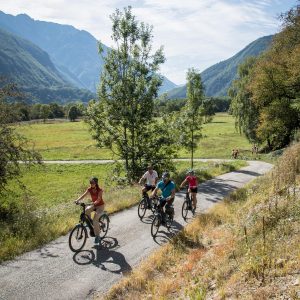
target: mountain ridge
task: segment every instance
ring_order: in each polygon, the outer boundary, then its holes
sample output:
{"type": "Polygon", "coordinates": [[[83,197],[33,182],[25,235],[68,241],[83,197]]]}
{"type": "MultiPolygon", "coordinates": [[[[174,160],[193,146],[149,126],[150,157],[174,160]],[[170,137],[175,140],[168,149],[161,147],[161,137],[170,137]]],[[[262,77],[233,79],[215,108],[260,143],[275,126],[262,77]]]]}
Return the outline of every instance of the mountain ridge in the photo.
{"type": "MultiPolygon", "coordinates": [[[[273,35],[269,35],[257,39],[249,44],[241,50],[231,57],[223,61],[219,62],[204,70],[201,74],[202,80],[205,87],[205,96],[227,96],[227,91],[231,84],[234,79],[236,78],[238,65],[244,61],[246,57],[253,56],[257,56],[266,50],[271,43],[273,35]]],[[[186,98],[186,85],[176,88],[168,92],[167,97],[171,99],[180,98],[186,98]]]]}
{"type": "MultiPolygon", "coordinates": [[[[0,11],[0,26],[13,33],[32,42],[48,53],[55,66],[63,75],[67,80],[76,86],[82,88],[86,88],[95,93],[100,80],[100,74],[104,64],[102,57],[98,53],[98,42],[96,38],[86,30],[80,30],[71,25],[60,24],[52,22],[36,20],[25,14],[21,14],[14,16],[0,11]]],[[[177,86],[163,75],[164,80],[159,92],[165,92],[177,86]]],[[[105,56],[109,50],[107,46],[102,44],[105,56]]]]}

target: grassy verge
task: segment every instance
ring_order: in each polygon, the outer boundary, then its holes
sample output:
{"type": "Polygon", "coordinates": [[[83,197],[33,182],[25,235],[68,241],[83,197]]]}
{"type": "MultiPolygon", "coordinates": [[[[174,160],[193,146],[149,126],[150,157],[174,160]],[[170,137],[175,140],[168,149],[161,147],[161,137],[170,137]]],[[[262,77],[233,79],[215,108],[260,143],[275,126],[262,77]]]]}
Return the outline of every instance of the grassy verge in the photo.
{"type": "Polygon", "coordinates": [[[300,231],[300,143],[287,150],[271,174],[257,180],[247,187],[234,192],[225,202],[216,205],[213,209],[206,214],[199,216],[168,244],[156,251],[128,276],[115,285],[104,298],[109,299],[256,299],[300,299],[300,231]]]}
{"type": "MultiPolygon", "coordinates": [[[[18,131],[25,136],[34,142],[36,150],[39,151],[45,160],[69,160],[92,159],[111,159],[113,154],[107,149],[100,149],[96,147],[96,142],[92,139],[88,129],[88,125],[82,121],[78,122],[40,123],[36,124],[19,126],[18,131]]],[[[267,155],[260,154],[255,157],[250,153],[251,146],[244,136],[239,134],[235,129],[233,117],[225,113],[221,113],[216,115],[211,123],[203,124],[203,137],[200,141],[195,153],[195,157],[202,158],[230,158],[232,149],[239,148],[241,154],[241,158],[246,159],[266,159],[267,155]]],[[[191,155],[182,149],[179,153],[179,157],[185,158],[189,158],[191,155]]]]}
{"type": "MultiPolygon", "coordinates": [[[[96,175],[99,179],[100,184],[104,189],[104,198],[106,205],[106,210],[111,213],[128,208],[136,204],[139,200],[141,187],[137,185],[129,186],[119,186],[110,179],[113,177],[113,164],[99,165],[92,164],[72,165],[58,164],[56,165],[50,165],[36,166],[28,170],[24,168],[21,180],[28,190],[26,194],[20,189],[16,189],[13,182],[10,183],[9,187],[13,192],[0,199],[0,211],[1,219],[0,224],[1,228],[0,235],[0,261],[10,259],[19,254],[41,245],[67,232],[78,221],[79,209],[73,202],[77,197],[85,191],[90,177],[96,175]]],[[[197,162],[195,168],[200,181],[204,181],[220,174],[228,172],[246,165],[245,161],[235,161],[231,163],[215,163],[211,162],[207,163],[197,162]]],[[[178,162],[176,166],[178,170],[173,175],[174,180],[178,183],[184,178],[185,172],[189,165],[189,162],[178,162]]]]}

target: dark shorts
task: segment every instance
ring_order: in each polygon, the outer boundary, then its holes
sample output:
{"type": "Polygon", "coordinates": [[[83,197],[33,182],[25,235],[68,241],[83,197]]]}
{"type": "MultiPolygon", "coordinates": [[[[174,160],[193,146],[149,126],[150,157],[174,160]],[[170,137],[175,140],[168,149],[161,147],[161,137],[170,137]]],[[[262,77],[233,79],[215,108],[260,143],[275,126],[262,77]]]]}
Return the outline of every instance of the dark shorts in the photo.
{"type": "Polygon", "coordinates": [[[190,188],[190,191],[193,193],[197,193],[198,191],[197,187],[195,188],[190,188]]]}
{"type": "Polygon", "coordinates": [[[144,187],[146,190],[147,191],[151,190],[152,192],[154,190],[156,186],[149,185],[145,184],[144,187]]]}

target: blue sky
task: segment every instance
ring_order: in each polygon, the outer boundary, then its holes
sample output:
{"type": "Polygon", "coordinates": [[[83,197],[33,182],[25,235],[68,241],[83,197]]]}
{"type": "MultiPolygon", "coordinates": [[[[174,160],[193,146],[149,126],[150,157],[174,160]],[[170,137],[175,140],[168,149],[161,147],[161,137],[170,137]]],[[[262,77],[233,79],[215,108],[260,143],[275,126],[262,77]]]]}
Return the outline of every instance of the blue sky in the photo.
{"type": "Polygon", "coordinates": [[[14,15],[25,13],[35,19],[71,25],[79,29],[83,29],[88,31],[108,46],[113,46],[111,39],[111,23],[109,17],[117,7],[121,9],[126,6],[131,5],[138,20],[154,25],[154,50],[163,44],[167,60],[161,69],[161,73],[177,84],[185,83],[186,72],[189,68],[193,67],[201,71],[214,64],[232,56],[251,42],[260,37],[278,32],[280,28],[280,23],[277,17],[280,13],[288,10],[299,2],[295,0],[256,0],[252,1],[240,0],[129,0],[53,0],[49,1],[39,0],[0,0],[0,10],[14,15]]]}

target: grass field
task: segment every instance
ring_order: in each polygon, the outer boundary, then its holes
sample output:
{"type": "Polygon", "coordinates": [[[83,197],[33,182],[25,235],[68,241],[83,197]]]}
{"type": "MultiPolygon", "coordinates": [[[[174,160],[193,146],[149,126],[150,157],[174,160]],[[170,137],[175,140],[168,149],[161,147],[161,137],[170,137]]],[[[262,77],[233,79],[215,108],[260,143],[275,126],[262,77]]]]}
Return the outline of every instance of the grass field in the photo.
{"type": "MultiPolygon", "coordinates": [[[[19,127],[18,131],[34,142],[36,150],[40,152],[45,160],[69,160],[92,159],[112,159],[112,153],[107,149],[98,149],[89,132],[88,125],[82,122],[64,122],[49,124],[40,124],[24,125],[19,127]]],[[[225,113],[221,113],[216,115],[211,123],[203,125],[203,136],[195,153],[195,158],[230,158],[232,149],[238,147],[247,158],[251,158],[250,150],[251,146],[244,136],[240,135],[235,129],[233,117],[225,113]]],[[[179,157],[188,158],[189,154],[182,149],[179,153],[179,157]]]]}

